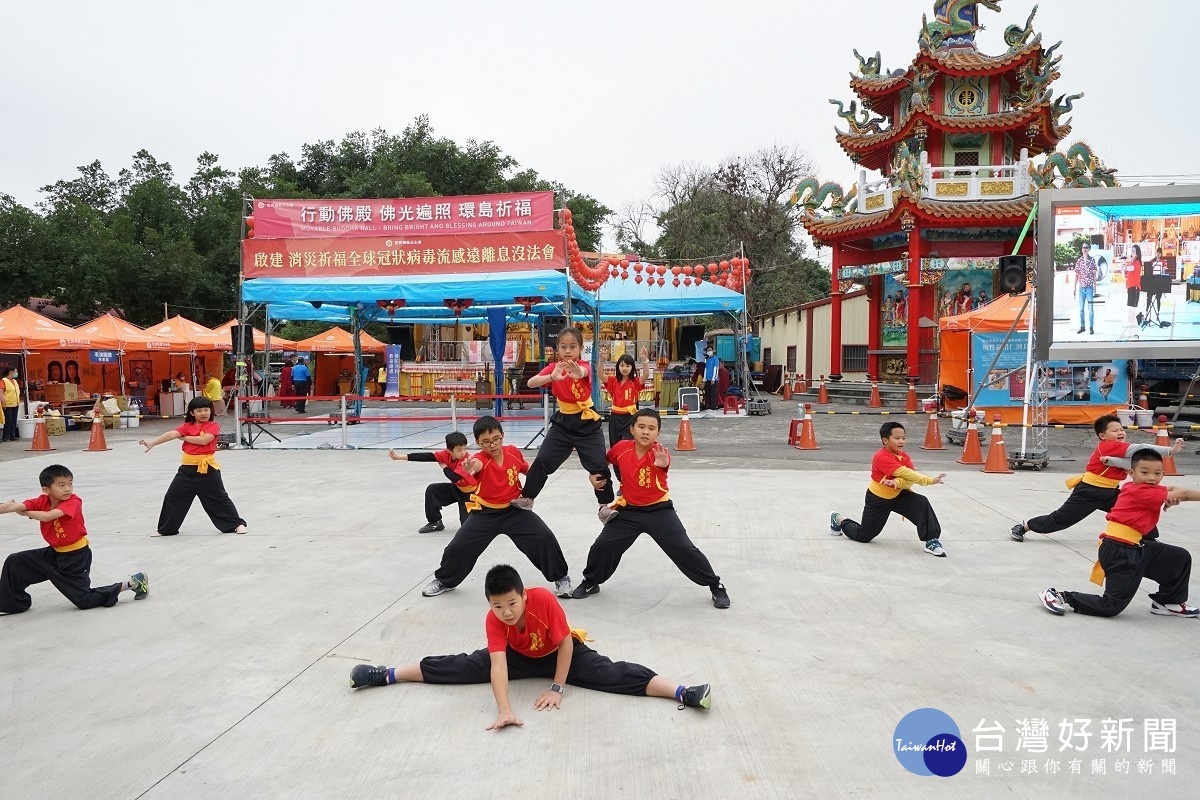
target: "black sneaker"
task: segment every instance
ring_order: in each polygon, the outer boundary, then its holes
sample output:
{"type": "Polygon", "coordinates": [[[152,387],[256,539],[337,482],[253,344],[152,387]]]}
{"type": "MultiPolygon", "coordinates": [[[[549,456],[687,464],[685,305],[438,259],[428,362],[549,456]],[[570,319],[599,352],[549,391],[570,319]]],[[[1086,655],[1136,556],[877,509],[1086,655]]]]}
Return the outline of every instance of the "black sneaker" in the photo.
{"type": "Polygon", "coordinates": [[[149,590],[148,576],[143,572],[137,572],[130,577],[129,582],[129,586],[134,592],[134,600],[144,599],[148,594],[149,590]]]}
{"type": "Polygon", "coordinates": [[[1077,334],[1081,334],[1084,333],[1085,329],[1084,327],[1080,327],[1082,328],[1078,329],[1077,334]]]}
{"type": "Polygon", "coordinates": [[[590,595],[598,593],[601,588],[597,585],[593,585],[582,579],[580,584],[574,589],[570,596],[573,599],[583,599],[590,595]]]}
{"type": "Polygon", "coordinates": [[[388,668],[382,665],[376,666],[364,664],[358,664],[352,668],[350,679],[351,688],[359,688],[369,686],[387,686],[387,676],[388,668]]]}
{"type": "Polygon", "coordinates": [[[1024,541],[1025,531],[1023,524],[1019,523],[1010,528],[1010,537],[1014,540],[1018,542],[1024,541]]]}
{"type": "Polygon", "coordinates": [[[417,531],[422,534],[441,531],[445,530],[445,526],[442,520],[440,520],[429,522],[417,531]]]}
{"type": "Polygon", "coordinates": [[[725,588],[721,583],[716,586],[711,588],[712,601],[714,606],[719,609],[728,609],[731,603],[730,599],[725,588]]]}
{"type": "Polygon", "coordinates": [[[683,694],[682,703],[686,706],[710,709],[712,701],[710,684],[703,684],[701,685],[687,687],[683,694]]]}

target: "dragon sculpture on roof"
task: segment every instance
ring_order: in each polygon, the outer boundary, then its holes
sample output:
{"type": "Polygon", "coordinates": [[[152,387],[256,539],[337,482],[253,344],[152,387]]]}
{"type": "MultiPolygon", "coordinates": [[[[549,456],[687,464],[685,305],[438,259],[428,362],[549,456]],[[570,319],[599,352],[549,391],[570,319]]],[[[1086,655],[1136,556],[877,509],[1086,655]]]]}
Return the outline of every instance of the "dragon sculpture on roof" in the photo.
{"type": "Polygon", "coordinates": [[[829,201],[831,206],[823,216],[842,217],[855,204],[858,188],[856,183],[847,194],[841,185],[835,182],[820,183],[816,178],[809,177],[800,181],[789,199],[790,205],[799,206],[806,216],[818,216],[818,212],[824,211],[825,202],[829,201]]]}
{"type": "Polygon", "coordinates": [[[1010,52],[1015,51],[1029,44],[1032,39],[1036,40],[1034,33],[1032,24],[1039,7],[1035,4],[1023,28],[1015,24],[1007,26],[1004,33],[1004,40],[1010,52]]]}
{"type": "Polygon", "coordinates": [[[1068,149],[1065,155],[1059,152],[1051,153],[1040,167],[1030,164],[1029,171],[1033,185],[1038,188],[1088,188],[1104,186],[1108,187],[1117,186],[1116,174],[1117,170],[1106,167],[1102,161],[1085,142],[1077,142],[1068,149]]]}
{"type": "Polygon", "coordinates": [[[922,28],[918,38],[918,43],[921,50],[927,52],[942,46],[952,39],[970,36],[983,28],[983,26],[962,15],[965,10],[981,5],[995,12],[1001,11],[999,0],[947,0],[944,13],[938,14],[937,9],[943,2],[934,2],[935,19],[929,23],[926,14],[922,16],[922,28]]]}
{"type": "MultiPolygon", "coordinates": [[[[885,121],[881,118],[873,118],[870,112],[865,108],[860,112],[857,106],[857,101],[851,99],[848,110],[840,100],[830,99],[830,103],[838,107],[838,116],[845,120],[850,128],[849,133],[853,135],[862,135],[882,132],[881,122],[885,121]]],[[[848,135],[843,132],[834,128],[839,135],[848,135]]]]}

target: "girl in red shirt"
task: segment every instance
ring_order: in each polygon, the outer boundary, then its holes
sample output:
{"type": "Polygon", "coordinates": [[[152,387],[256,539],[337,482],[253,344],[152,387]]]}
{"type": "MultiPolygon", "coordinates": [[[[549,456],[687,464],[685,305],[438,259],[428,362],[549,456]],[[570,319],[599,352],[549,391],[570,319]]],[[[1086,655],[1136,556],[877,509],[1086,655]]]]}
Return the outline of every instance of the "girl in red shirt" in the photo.
{"type": "Polygon", "coordinates": [[[615,446],[619,441],[633,438],[630,430],[633,418],[637,411],[638,394],[644,389],[644,383],[638,376],[637,366],[631,355],[623,354],[616,363],[616,375],[605,380],[605,388],[613,399],[609,415],[609,437],[610,447],[615,446]]]}
{"type": "Polygon", "coordinates": [[[574,448],[584,469],[592,476],[596,499],[600,505],[606,505],[614,500],[610,469],[607,464],[603,429],[600,415],[593,408],[591,375],[588,366],[580,361],[584,336],[578,329],[571,327],[560,330],[557,348],[558,361],[528,380],[528,387],[535,388],[548,385],[558,402],[558,409],[551,419],[551,425],[529,471],[520,497],[512,501],[513,506],[529,510],[551,474],[564,463],[574,448]]]}
{"type": "Polygon", "coordinates": [[[239,516],[235,506],[225,490],[215,455],[219,425],[212,421],[213,405],[211,400],[202,396],[193,398],[188,405],[184,424],[153,439],[139,441],[147,453],[159,444],[178,439],[182,441],[183,459],[164,499],[157,527],[157,535],[166,536],[177,535],[194,499],[199,498],[203,508],[216,528],[222,532],[244,534],[248,529],[246,521],[239,516]]]}

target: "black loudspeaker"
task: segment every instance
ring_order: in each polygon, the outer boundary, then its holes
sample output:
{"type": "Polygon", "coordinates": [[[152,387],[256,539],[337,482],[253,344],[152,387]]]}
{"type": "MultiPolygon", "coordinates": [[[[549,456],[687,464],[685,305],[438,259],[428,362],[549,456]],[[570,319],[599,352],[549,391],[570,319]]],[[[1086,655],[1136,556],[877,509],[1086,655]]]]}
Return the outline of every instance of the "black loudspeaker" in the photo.
{"type": "Polygon", "coordinates": [[[412,325],[387,325],[387,343],[400,346],[401,359],[412,360],[415,356],[414,329],[412,325]]]}
{"type": "Polygon", "coordinates": [[[1027,257],[1019,255],[1006,255],[999,258],[999,292],[1014,294],[1021,293],[1026,290],[1026,283],[1027,257]]]}
{"type": "Polygon", "coordinates": [[[254,345],[253,330],[252,326],[244,325],[234,325],[230,327],[232,352],[236,355],[252,355],[254,352],[254,345]]]}
{"type": "Polygon", "coordinates": [[[543,319],[543,346],[556,350],[559,332],[566,326],[566,316],[545,316],[543,319]]]}
{"type": "Polygon", "coordinates": [[[689,357],[694,357],[695,347],[695,343],[702,340],[704,336],[705,329],[703,325],[684,325],[678,327],[677,331],[678,341],[678,354],[680,359],[685,359],[689,357]]]}

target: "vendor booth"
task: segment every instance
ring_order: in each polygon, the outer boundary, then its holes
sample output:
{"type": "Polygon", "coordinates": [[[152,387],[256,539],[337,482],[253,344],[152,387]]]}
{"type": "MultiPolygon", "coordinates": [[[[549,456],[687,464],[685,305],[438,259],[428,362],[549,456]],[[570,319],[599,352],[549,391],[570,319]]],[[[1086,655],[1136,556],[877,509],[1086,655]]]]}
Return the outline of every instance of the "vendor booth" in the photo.
{"type": "MultiPolygon", "coordinates": [[[[311,354],[308,365],[312,374],[312,394],[316,396],[326,396],[352,394],[356,392],[354,377],[354,357],[355,349],[353,336],[343,328],[335,326],[326,331],[295,343],[293,348],[300,354],[311,354]]],[[[386,346],[366,332],[360,332],[361,353],[382,357],[386,346]]]]}
{"type": "MultiPolygon", "coordinates": [[[[1006,423],[1020,423],[1026,388],[1025,370],[1031,313],[1027,295],[1005,295],[970,313],[940,318],[940,341],[939,384],[943,396],[963,394],[969,397],[978,390],[975,407],[985,412],[988,420],[998,413],[1006,423]]],[[[1128,360],[1120,360],[1084,362],[1047,362],[1043,364],[1049,423],[1058,424],[1089,424],[1098,416],[1129,405],[1128,360]]],[[[967,403],[965,399],[947,401],[948,408],[961,408],[967,403]]]]}

